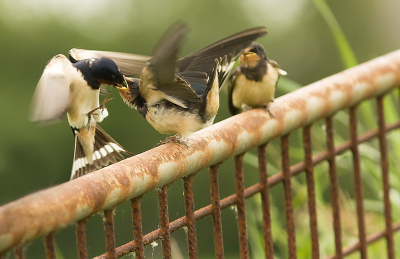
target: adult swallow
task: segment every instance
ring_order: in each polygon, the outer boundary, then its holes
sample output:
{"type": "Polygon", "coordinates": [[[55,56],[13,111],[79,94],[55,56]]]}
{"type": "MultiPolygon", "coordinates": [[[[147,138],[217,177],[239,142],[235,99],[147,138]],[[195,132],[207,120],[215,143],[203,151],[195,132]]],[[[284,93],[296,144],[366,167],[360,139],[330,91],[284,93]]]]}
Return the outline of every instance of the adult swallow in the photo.
{"type": "Polygon", "coordinates": [[[267,58],[264,48],[260,43],[253,42],[239,58],[240,64],[231,75],[228,85],[228,103],[231,114],[234,115],[251,108],[262,107],[268,111],[271,117],[273,117],[268,108],[268,104],[274,100],[275,90],[278,80],[281,75],[287,75],[286,71],[282,70],[276,62],[267,58]]]}
{"type": "Polygon", "coordinates": [[[176,137],[168,138],[167,142],[177,140],[181,137],[188,137],[194,132],[204,128],[212,124],[219,108],[219,90],[227,78],[236,60],[244,50],[255,39],[267,33],[266,27],[258,27],[240,32],[223,39],[180,59],[177,58],[187,31],[186,25],[178,24],[164,36],[157,46],[151,58],[144,62],[146,57],[123,53],[100,51],[88,51],[73,48],[71,55],[81,58],[92,56],[105,56],[113,59],[119,66],[123,67],[122,71],[127,75],[140,75],[140,79],[136,78],[127,78],[128,88],[119,88],[122,99],[130,106],[134,108],[158,131],[163,134],[175,134],[176,137]]]}
{"type": "Polygon", "coordinates": [[[126,150],[102,129],[96,124],[108,116],[108,111],[103,105],[108,101],[106,97],[101,105],[99,103],[99,96],[101,84],[107,84],[116,87],[125,87],[126,82],[123,75],[114,61],[108,58],[102,58],[86,59],[71,63],[66,56],[59,54],[54,57],[50,60],[45,68],[34,93],[31,111],[31,120],[45,123],[49,123],[63,118],[65,113],[67,113],[68,120],[75,137],[75,148],[71,179],[84,175],[116,161],[116,157],[121,160],[125,158],[120,153],[124,153],[131,156],[133,154],[126,150]]]}

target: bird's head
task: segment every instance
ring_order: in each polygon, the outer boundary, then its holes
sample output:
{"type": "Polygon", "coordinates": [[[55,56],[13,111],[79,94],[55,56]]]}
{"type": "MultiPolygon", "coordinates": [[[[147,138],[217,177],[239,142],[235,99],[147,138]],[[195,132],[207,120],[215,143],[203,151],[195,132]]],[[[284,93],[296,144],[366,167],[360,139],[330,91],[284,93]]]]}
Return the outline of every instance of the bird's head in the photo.
{"type": "Polygon", "coordinates": [[[261,44],[254,42],[248,47],[245,50],[242,54],[239,59],[241,66],[245,67],[246,68],[254,68],[261,62],[265,62],[265,60],[267,60],[266,54],[264,48],[261,44]]]}
{"type": "Polygon", "coordinates": [[[122,88],[127,88],[128,86],[125,77],[119,69],[119,68],[116,63],[112,60],[108,58],[103,57],[101,58],[97,58],[93,60],[90,66],[92,73],[97,80],[100,84],[102,83],[107,84],[119,89],[122,88]]]}
{"type": "Polygon", "coordinates": [[[139,94],[139,89],[140,79],[136,78],[131,78],[127,77],[126,79],[127,85],[129,87],[125,88],[120,87],[118,88],[121,96],[125,103],[132,105],[135,101],[139,94]]]}

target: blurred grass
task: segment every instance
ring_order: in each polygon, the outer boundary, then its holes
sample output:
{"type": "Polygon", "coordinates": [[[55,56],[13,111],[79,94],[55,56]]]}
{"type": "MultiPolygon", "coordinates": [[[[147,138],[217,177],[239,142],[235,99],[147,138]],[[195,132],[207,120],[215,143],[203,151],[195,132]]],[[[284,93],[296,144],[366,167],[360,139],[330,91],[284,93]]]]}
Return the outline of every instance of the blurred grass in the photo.
{"type": "MultiPolygon", "coordinates": [[[[384,208],[383,201],[379,143],[376,139],[370,142],[359,145],[361,162],[364,197],[365,220],[367,235],[384,229],[384,208]]],[[[336,158],[340,185],[340,208],[342,223],[342,242],[344,247],[357,242],[358,238],[356,211],[354,196],[352,162],[352,154],[348,151],[336,158]]],[[[332,209],[329,195],[330,182],[327,174],[328,168],[326,162],[314,167],[314,171],[318,221],[318,229],[320,252],[321,257],[329,256],[335,252],[335,247],[332,216],[332,209]]],[[[311,258],[312,256],[308,209],[307,188],[304,174],[292,178],[293,204],[295,212],[297,251],[298,258],[311,258]]],[[[330,29],[345,68],[350,68],[358,64],[355,54],[334,15],[325,0],[313,0],[316,7],[330,29]]],[[[252,259],[265,257],[262,233],[262,222],[261,201],[259,193],[247,203],[249,242],[252,259]]],[[[400,133],[394,132],[388,135],[389,145],[389,154],[394,156],[390,161],[390,174],[392,210],[392,220],[396,223],[400,218],[399,210],[400,206],[400,175],[393,172],[398,172],[400,166],[395,161],[399,160],[398,152],[393,152],[400,149],[400,137],[394,138],[400,133]]],[[[278,199],[271,194],[271,215],[276,215],[272,221],[272,228],[274,244],[274,253],[276,258],[287,258],[287,238],[285,224],[285,213],[277,203],[278,199]]],[[[371,120],[371,115],[377,118],[370,100],[362,103],[358,109],[360,113],[358,127],[359,133],[377,128],[377,122],[371,120]]],[[[336,132],[335,137],[335,143],[343,143],[348,137],[348,123],[349,119],[347,112],[339,112],[334,118],[336,132]]],[[[394,94],[391,94],[385,98],[384,108],[387,121],[397,121],[398,117],[394,94]]],[[[303,161],[304,155],[301,144],[301,134],[291,133],[297,137],[296,141],[291,141],[290,150],[291,161],[303,161]]],[[[312,136],[313,151],[321,149],[321,143],[325,143],[325,129],[314,124],[312,136]]],[[[386,251],[386,241],[384,239],[367,247],[370,258],[381,258],[382,251],[386,251]]],[[[270,144],[267,149],[268,169],[268,174],[272,175],[279,172],[280,164],[279,159],[272,159],[273,155],[269,150],[270,144]]],[[[286,77],[280,77],[279,88],[287,93],[302,87],[286,77]]],[[[244,163],[258,170],[258,162],[256,154],[247,153],[244,159],[244,163]]],[[[400,247],[400,240],[395,239],[395,247],[400,247]]],[[[347,258],[358,258],[358,254],[354,253],[347,258]]],[[[396,249],[396,258],[400,258],[400,250],[396,249]]],[[[274,149],[279,150],[279,145],[275,145],[274,149]]]]}
{"type": "Polygon", "coordinates": [[[327,24],[335,40],[335,42],[341,56],[342,61],[346,69],[357,65],[358,63],[355,55],[349,43],[340,26],[325,0],[313,0],[315,6],[327,24]]]}
{"type": "MultiPolygon", "coordinates": [[[[359,65],[355,54],[340,25],[325,0],[313,0],[315,6],[326,23],[327,24],[334,39],[345,69],[347,69],[359,65]]],[[[373,114],[373,110],[370,104],[361,107],[360,112],[364,118],[363,118],[368,127],[372,127],[371,120],[367,119],[369,114],[373,114]]]]}

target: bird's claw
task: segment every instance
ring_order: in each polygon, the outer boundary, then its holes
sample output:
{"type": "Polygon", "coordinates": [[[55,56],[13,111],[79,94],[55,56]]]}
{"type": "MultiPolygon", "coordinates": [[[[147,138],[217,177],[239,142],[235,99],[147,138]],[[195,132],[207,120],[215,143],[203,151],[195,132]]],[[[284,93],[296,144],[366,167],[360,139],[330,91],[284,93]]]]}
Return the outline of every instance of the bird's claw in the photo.
{"type": "Polygon", "coordinates": [[[253,109],[253,108],[244,104],[242,106],[242,112],[243,112],[253,109]]]}
{"type": "Polygon", "coordinates": [[[114,99],[114,97],[107,99],[111,92],[112,91],[109,91],[100,105],[100,106],[90,111],[87,115],[90,119],[91,115],[93,115],[95,111],[99,110],[99,109],[103,111],[105,108],[105,104],[110,101],[114,99]]]}
{"type": "Polygon", "coordinates": [[[87,128],[90,127],[90,122],[92,118],[92,115],[96,115],[95,112],[95,111],[99,110],[104,111],[105,107],[105,104],[110,101],[114,99],[114,97],[107,99],[111,92],[112,91],[109,91],[102,102],[99,106],[99,107],[96,108],[92,110],[87,113],[88,119],[87,128]]]}
{"type": "Polygon", "coordinates": [[[175,143],[182,144],[188,147],[188,144],[187,144],[185,139],[181,138],[183,137],[179,135],[175,135],[173,136],[167,137],[165,140],[161,141],[157,144],[157,147],[168,143],[175,143]]]}
{"type": "Polygon", "coordinates": [[[105,104],[110,101],[114,99],[114,97],[112,97],[108,99],[107,99],[111,92],[110,90],[105,97],[103,101],[98,108],[99,108],[103,111],[105,108],[105,104]]]}
{"type": "Polygon", "coordinates": [[[270,110],[268,106],[269,105],[266,105],[262,107],[269,113],[271,119],[275,117],[274,116],[270,110]]]}

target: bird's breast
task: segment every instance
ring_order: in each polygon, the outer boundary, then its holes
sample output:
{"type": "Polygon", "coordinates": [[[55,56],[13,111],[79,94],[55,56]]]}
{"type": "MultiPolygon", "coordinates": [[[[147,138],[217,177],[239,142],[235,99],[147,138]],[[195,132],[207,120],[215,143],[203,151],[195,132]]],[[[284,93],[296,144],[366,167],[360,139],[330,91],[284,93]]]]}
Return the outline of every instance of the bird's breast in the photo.
{"type": "Polygon", "coordinates": [[[234,107],[242,108],[242,104],[251,107],[256,107],[266,105],[274,99],[276,82],[277,82],[279,75],[274,71],[269,70],[267,74],[263,78],[261,81],[257,81],[249,80],[242,74],[238,76],[235,83],[235,87],[232,94],[232,99],[234,107]]]}
{"type": "MultiPolygon", "coordinates": [[[[81,79],[77,79],[73,81],[70,87],[70,92],[71,104],[67,111],[68,118],[70,125],[78,129],[86,126],[88,119],[87,114],[92,110],[99,107],[99,90],[94,90],[89,86],[88,86],[86,82],[83,78],[81,79]]],[[[93,124],[97,121],[101,121],[105,117],[107,113],[105,111],[104,113],[99,110],[95,112],[93,117],[94,119],[93,124]]]]}
{"type": "Polygon", "coordinates": [[[207,125],[201,122],[200,116],[195,113],[190,112],[183,109],[173,108],[167,107],[162,104],[152,106],[147,106],[148,110],[145,117],[148,122],[159,132],[163,134],[177,134],[181,136],[186,137],[195,132],[207,126],[207,125]]]}

